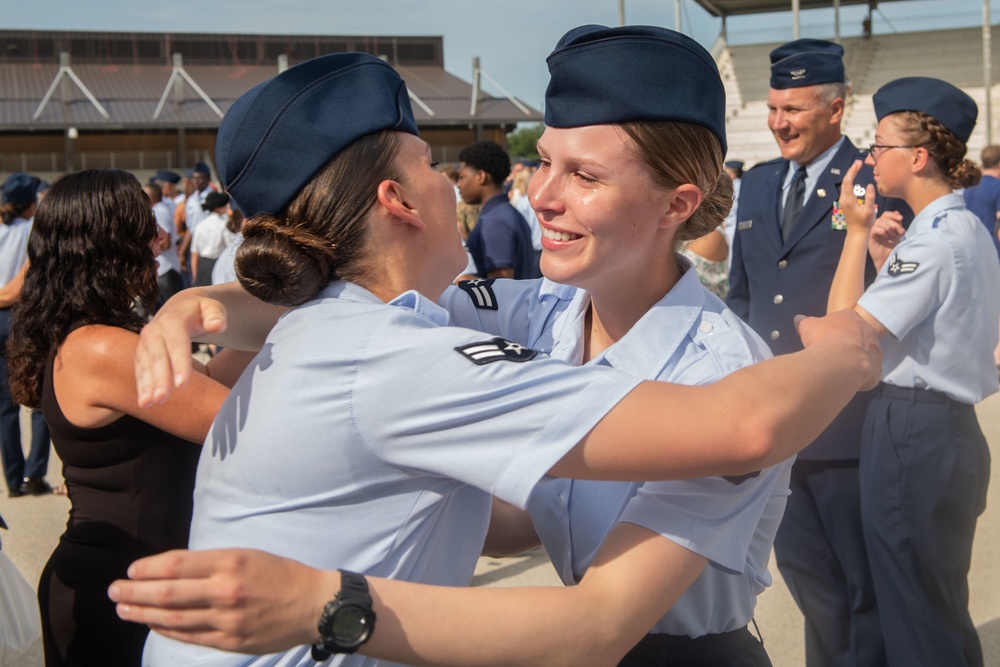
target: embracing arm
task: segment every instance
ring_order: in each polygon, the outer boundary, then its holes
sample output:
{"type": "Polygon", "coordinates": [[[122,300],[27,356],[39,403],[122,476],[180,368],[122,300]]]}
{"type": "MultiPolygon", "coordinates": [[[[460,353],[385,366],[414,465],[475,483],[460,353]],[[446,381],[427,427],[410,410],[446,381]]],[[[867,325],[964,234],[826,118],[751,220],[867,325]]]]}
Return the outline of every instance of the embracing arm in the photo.
{"type": "MultiPolygon", "coordinates": [[[[616,525],[580,584],[571,587],[483,588],[436,587],[399,581],[368,578],[378,620],[371,640],[360,648],[361,653],[386,660],[423,665],[541,665],[615,664],[656,623],[704,569],[707,560],[641,527],[624,523],[616,525]]],[[[317,570],[291,560],[252,550],[222,550],[199,552],[174,551],[135,562],[129,570],[130,581],[116,581],[108,591],[123,619],[147,624],[168,637],[227,650],[251,653],[272,652],[318,641],[317,623],[324,606],[340,589],[339,572],[317,570]]]]}
{"type": "Polygon", "coordinates": [[[585,479],[651,480],[746,474],[777,463],[808,445],[830,424],[857,391],[872,388],[879,379],[881,354],[873,329],[854,312],[842,311],[823,318],[804,318],[797,323],[806,349],[796,353],[783,355],[740,370],[711,385],[694,387],[644,381],[623,399],[576,446],[551,468],[550,475],[585,479]]]}
{"type": "Polygon", "coordinates": [[[194,340],[222,345],[226,348],[256,352],[261,348],[268,334],[286,308],[270,305],[250,295],[236,282],[184,290],[169,299],[147,326],[143,328],[135,360],[134,378],[138,389],[137,398],[142,407],[164,402],[175,387],[183,387],[191,378],[190,342],[194,340]]]}
{"type": "MultiPolygon", "coordinates": [[[[130,415],[174,435],[199,444],[203,442],[219,408],[228,393],[228,388],[201,372],[196,373],[188,385],[176,391],[169,402],[149,408],[139,408],[134,384],[132,362],[139,339],[137,334],[121,328],[97,325],[90,325],[72,332],[61,346],[54,365],[54,382],[61,409],[68,419],[79,427],[92,428],[112,422],[123,414],[130,415]]],[[[227,378],[241,364],[245,366],[248,359],[235,352],[224,353],[209,363],[218,374],[227,378]]]]}

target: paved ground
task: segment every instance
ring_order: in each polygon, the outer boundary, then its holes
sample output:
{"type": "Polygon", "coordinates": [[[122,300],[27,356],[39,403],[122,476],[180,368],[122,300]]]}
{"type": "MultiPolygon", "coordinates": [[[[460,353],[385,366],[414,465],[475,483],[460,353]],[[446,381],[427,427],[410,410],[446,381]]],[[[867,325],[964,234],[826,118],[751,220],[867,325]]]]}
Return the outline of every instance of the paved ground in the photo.
{"type": "MultiPolygon", "coordinates": [[[[979,521],[970,577],[971,612],[981,637],[988,667],[1000,667],[1000,528],[1000,479],[991,486],[987,510],[979,521]]],[[[0,493],[0,511],[11,528],[2,535],[3,548],[30,582],[35,583],[65,524],[68,502],[65,497],[51,496],[10,499],[0,493]]],[[[801,617],[779,575],[774,571],[775,585],[759,598],[756,619],[775,667],[798,667],[804,664],[801,617]]],[[[479,564],[474,585],[493,586],[536,585],[558,585],[558,580],[543,551],[537,550],[518,558],[498,560],[483,558],[479,564]]],[[[995,395],[978,406],[979,417],[996,459],[1000,457],[1000,395],[995,395]]],[[[36,667],[42,665],[41,650],[36,646],[11,667],[36,667]]],[[[54,484],[59,481],[59,463],[53,459],[48,480],[54,484]]]]}

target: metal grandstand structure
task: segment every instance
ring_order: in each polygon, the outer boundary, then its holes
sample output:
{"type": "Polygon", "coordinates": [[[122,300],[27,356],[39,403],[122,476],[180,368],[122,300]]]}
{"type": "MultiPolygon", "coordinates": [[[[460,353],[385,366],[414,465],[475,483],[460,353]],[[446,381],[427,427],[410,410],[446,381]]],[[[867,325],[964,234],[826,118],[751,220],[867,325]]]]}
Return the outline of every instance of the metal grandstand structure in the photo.
{"type": "MultiPolygon", "coordinates": [[[[870,37],[872,11],[878,8],[879,0],[694,0],[695,3],[711,15],[722,19],[721,41],[725,43],[727,30],[727,17],[791,11],[793,39],[799,39],[801,12],[816,9],[834,9],[833,34],[829,36],[836,42],[841,42],[840,7],[851,5],[863,5],[868,7],[868,34],[865,39],[870,37]]],[[[980,123],[985,127],[985,144],[993,143],[993,107],[992,98],[993,82],[992,25],[989,0],[982,0],[982,29],[981,33],[982,49],[982,86],[985,92],[980,101],[980,123]]],[[[918,5],[914,0],[882,0],[882,4],[907,2],[918,5]]],[[[675,0],[679,13],[680,0],[675,0]]],[[[914,70],[913,75],[923,74],[914,70]]]]}

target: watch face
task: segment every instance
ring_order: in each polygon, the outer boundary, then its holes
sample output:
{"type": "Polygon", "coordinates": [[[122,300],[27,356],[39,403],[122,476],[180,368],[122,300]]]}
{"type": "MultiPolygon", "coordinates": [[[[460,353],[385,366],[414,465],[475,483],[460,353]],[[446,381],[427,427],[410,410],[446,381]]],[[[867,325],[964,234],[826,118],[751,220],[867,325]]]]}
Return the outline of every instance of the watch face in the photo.
{"type": "Polygon", "coordinates": [[[338,608],[333,616],[331,627],[333,638],[339,644],[346,646],[354,646],[364,642],[370,631],[366,610],[361,607],[347,604],[338,608]]]}

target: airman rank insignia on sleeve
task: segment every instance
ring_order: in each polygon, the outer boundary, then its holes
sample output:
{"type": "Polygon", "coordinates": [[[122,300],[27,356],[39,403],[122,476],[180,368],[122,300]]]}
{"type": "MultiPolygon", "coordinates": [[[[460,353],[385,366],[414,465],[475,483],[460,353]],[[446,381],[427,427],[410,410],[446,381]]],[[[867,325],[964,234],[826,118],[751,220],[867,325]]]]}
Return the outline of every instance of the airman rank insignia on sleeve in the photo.
{"type": "Polygon", "coordinates": [[[894,254],[889,261],[889,266],[887,272],[889,276],[898,276],[903,274],[914,273],[919,266],[919,263],[913,262],[906,262],[894,254]]]}
{"type": "Polygon", "coordinates": [[[462,281],[458,283],[458,287],[464,291],[469,295],[477,309],[494,310],[498,310],[495,294],[492,288],[495,279],[485,279],[462,281]]]}
{"type": "Polygon", "coordinates": [[[537,352],[519,344],[497,337],[490,340],[468,344],[454,349],[477,365],[482,365],[499,361],[505,361],[521,363],[529,361],[537,356],[537,352]]]}

